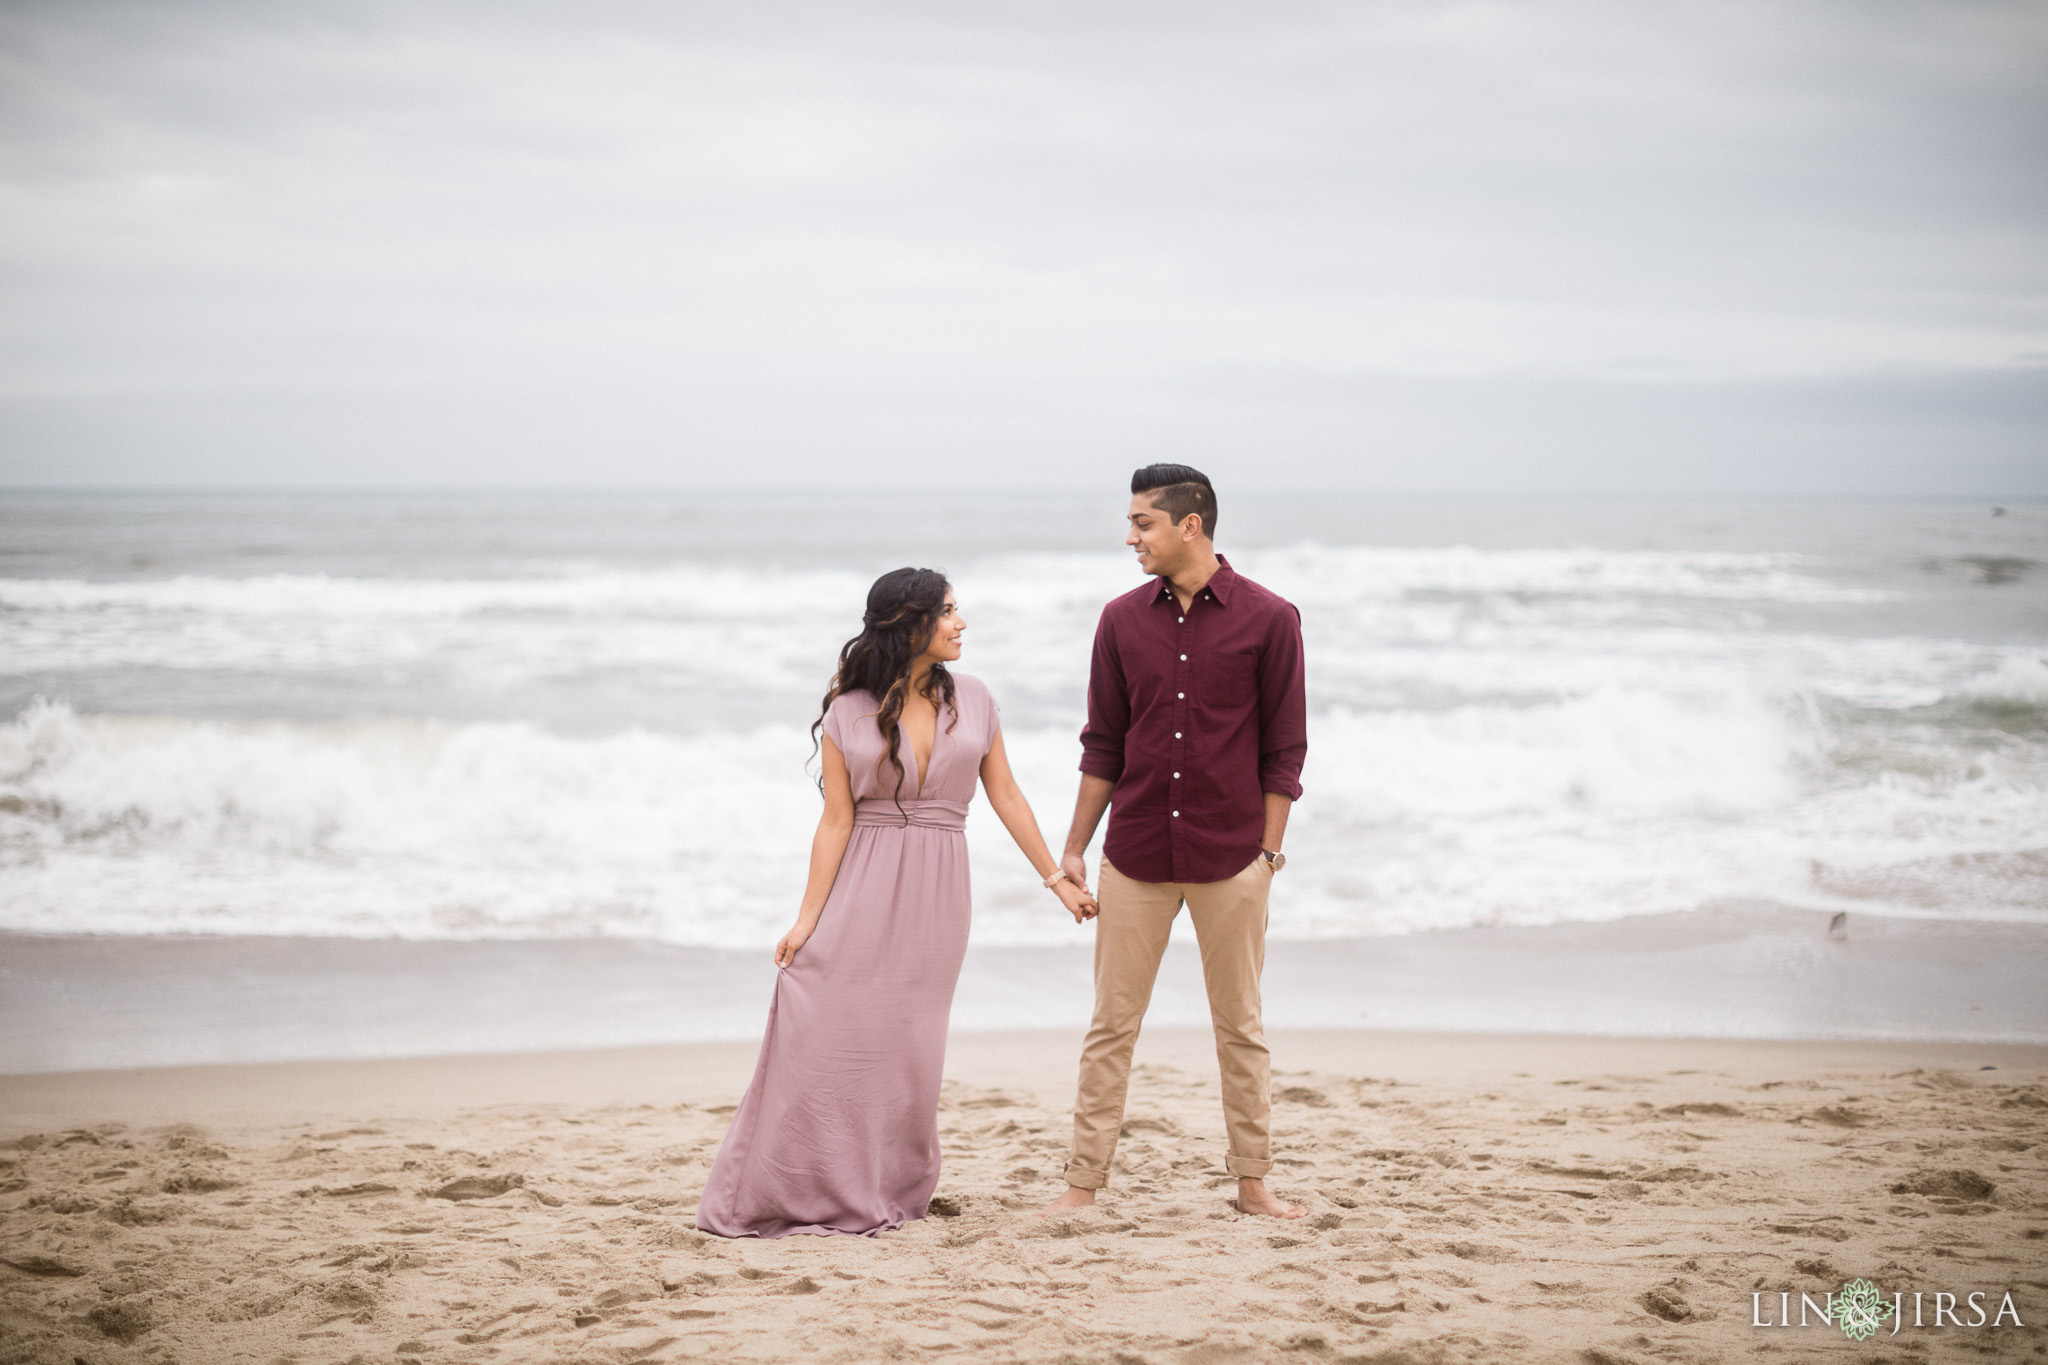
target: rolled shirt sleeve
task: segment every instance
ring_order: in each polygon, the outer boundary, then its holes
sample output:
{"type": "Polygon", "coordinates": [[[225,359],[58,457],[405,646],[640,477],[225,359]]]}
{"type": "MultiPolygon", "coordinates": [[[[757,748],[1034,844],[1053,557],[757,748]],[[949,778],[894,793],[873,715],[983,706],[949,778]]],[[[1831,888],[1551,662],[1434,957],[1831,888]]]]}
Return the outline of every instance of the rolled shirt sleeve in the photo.
{"type": "Polygon", "coordinates": [[[1084,773],[1116,782],[1122,778],[1126,763],[1126,743],[1131,713],[1130,700],[1115,642],[1114,625],[1107,607],[1099,620],[1093,646],[1087,700],[1087,721],[1081,735],[1083,751],[1079,769],[1084,773]]]}
{"type": "Polygon", "coordinates": [[[1260,714],[1259,779],[1261,790],[1299,801],[1302,791],[1299,779],[1307,750],[1305,659],[1299,611],[1289,603],[1286,610],[1274,613],[1260,656],[1258,693],[1260,714]]]}

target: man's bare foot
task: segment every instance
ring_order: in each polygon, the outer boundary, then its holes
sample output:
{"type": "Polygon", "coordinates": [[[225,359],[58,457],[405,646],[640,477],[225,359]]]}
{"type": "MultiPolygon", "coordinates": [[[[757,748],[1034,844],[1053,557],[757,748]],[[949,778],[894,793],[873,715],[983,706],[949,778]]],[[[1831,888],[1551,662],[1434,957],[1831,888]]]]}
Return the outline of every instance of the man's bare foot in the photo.
{"type": "Polygon", "coordinates": [[[1037,1212],[1034,1216],[1043,1217],[1052,1215],[1072,1209],[1091,1206],[1096,1202],[1096,1192],[1092,1189],[1070,1186],[1059,1198],[1037,1212]]]}
{"type": "Polygon", "coordinates": [[[1286,1203],[1267,1190],[1262,1179],[1240,1177],[1237,1206],[1245,1214],[1267,1216],[1285,1219],[1297,1219],[1306,1212],[1304,1208],[1286,1203]]]}

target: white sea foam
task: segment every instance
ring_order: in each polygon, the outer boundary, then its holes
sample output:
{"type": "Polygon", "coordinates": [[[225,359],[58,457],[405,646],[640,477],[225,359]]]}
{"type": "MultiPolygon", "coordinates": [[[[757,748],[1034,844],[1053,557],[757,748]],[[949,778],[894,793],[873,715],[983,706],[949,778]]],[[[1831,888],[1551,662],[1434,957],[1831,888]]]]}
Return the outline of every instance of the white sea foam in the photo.
{"type": "Polygon", "coordinates": [[[2048,706],[2048,657],[2022,653],[2008,656],[1992,671],[1970,679],[1957,689],[1957,695],[1973,701],[2014,704],[2035,707],[2048,706]]]}
{"type": "Polygon", "coordinates": [[[153,580],[0,580],[0,604],[27,609],[97,610],[119,608],[216,616],[436,617],[514,612],[654,613],[720,617],[771,617],[821,602],[842,603],[862,596],[867,583],[856,575],[829,570],[767,571],[715,565],[693,565],[658,571],[630,571],[592,567],[527,578],[449,580],[281,574],[235,578],[184,576],[153,580]]]}
{"type": "MultiPolygon", "coordinates": [[[[494,612],[680,613],[691,616],[772,617],[860,599],[867,579],[841,570],[758,569],[716,564],[689,564],[661,569],[632,571],[593,565],[534,576],[462,580],[287,574],[226,578],[185,575],[142,580],[0,579],[0,604],[30,610],[94,610],[121,608],[208,615],[432,617],[494,612]]],[[[1812,561],[1801,555],[1594,550],[1482,550],[1462,547],[1396,548],[1305,546],[1240,554],[1239,565],[1303,604],[1322,605],[1422,593],[1701,598],[1831,602],[1884,600],[1889,594],[1837,586],[1806,572],[1812,561]]],[[[1128,556],[1111,553],[1007,554],[978,564],[985,591],[1032,608],[1100,605],[1104,597],[1132,586],[1128,556]]]]}
{"type": "Polygon", "coordinates": [[[1416,594],[1506,594],[1522,597],[1668,598],[1835,603],[1887,601],[1891,593],[1836,585],[1814,575],[1811,558],[1792,554],[1630,551],[1583,549],[1481,550],[1467,547],[1413,548],[1308,546],[1264,551],[1248,558],[1248,569],[1302,606],[1342,606],[1363,597],[1398,597],[1416,594]]]}
{"type": "MultiPolygon", "coordinates": [[[[0,579],[8,671],[31,676],[210,673],[209,694],[236,696],[238,678],[259,694],[297,680],[358,698],[371,713],[446,714],[451,704],[534,687],[586,689],[578,721],[592,727],[679,722],[667,698],[691,694],[689,712],[707,726],[759,722],[763,693],[794,702],[817,693],[865,593],[865,577],[845,571],[703,564],[643,570],[591,567],[506,579],[345,578],[313,574],[99,581],[0,579]]],[[[1861,601],[1874,594],[1838,587],[1808,572],[1797,555],[1300,547],[1243,554],[1242,567],[1301,605],[1315,664],[1310,676],[1317,705],[1413,704],[1481,688],[1541,695],[1575,694],[1629,672],[1643,686],[1657,669],[1694,668],[1740,649],[1746,605],[1861,601]]],[[[1087,641],[1102,602],[1134,585],[1129,558],[1106,552],[1001,556],[961,566],[956,576],[976,665],[1011,682],[1011,696],[1038,722],[1071,713],[1086,679],[1087,641]]],[[[1851,669],[1846,684],[1895,671],[1851,669]]]]}
{"type": "MultiPolygon", "coordinates": [[[[38,702],[0,730],[0,929],[440,936],[633,935],[701,945],[760,946],[786,925],[800,891],[817,795],[803,769],[812,709],[867,589],[866,572],[725,560],[654,567],[546,561],[498,576],[275,574],[0,579],[0,680],[94,703],[38,702]]],[[[1237,566],[1301,606],[1310,653],[1311,752],[1272,932],[1295,938],[1612,918],[1736,898],[1903,913],[2048,914],[2028,852],[2048,842],[2048,664],[2038,647],[1947,638],[1936,631],[1830,630],[1842,612],[1863,623],[1902,595],[1805,555],[1743,552],[1308,545],[1233,554],[1237,566]]],[[[1126,554],[1009,552],[950,566],[970,623],[966,666],[1001,698],[1011,754],[1045,825],[1058,828],[1071,798],[1089,639],[1103,602],[1140,581],[1126,554]]],[[[1064,943],[1076,934],[985,812],[971,822],[979,942],[1064,943]]]]}
{"type": "Polygon", "coordinates": [[[461,936],[627,933],[709,944],[751,941],[788,897],[775,882],[816,817],[817,797],[798,771],[807,743],[796,728],[684,738],[632,732],[596,739],[566,739],[523,725],[370,722],[304,726],[76,716],[64,705],[33,706],[0,740],[0,771],[9,800],[0,827],[11,889],[7,926],[20,929],[461,936]]]}
{"type": "MultiPolygon", "coordinates": [[[[635,731],[573,739],[526,725],[384,721],[297,725],[89,716],[46,702],[0,731],[0,873],[9,889],[0,927],[33,931],[209,932],[482,937],[614,934],[724,947],[768,943],[793,914],[819,798],[802,768],[810,742],[795,725],[687,735],[635,731]]],[[[1855,868],[2038,843],[2048,802],[2038,764],[1939,775],[1888,770],[1845,784],[1827,756],[1833,738],[1811,709],[1762,695],[1689,696],[1616,687],[1544,705],[1471,705],[1431,711],[1328,712],[1314,719],[1309,790],[1290,839],[1289,894],[1275,901],[1275,937],[1310,938],[1500,923],[1604,919],[1737,897],[1835,905],[1815,867],[1855,868]]],[[[978,942],[1061,943],[1073,932],[985,811],[972,821],[978,942]]],[[[1072,729],[1022,729],[1008,736],[1016,766],[1047,824],[1057,825],[1074,782],[1072,729]]]]}

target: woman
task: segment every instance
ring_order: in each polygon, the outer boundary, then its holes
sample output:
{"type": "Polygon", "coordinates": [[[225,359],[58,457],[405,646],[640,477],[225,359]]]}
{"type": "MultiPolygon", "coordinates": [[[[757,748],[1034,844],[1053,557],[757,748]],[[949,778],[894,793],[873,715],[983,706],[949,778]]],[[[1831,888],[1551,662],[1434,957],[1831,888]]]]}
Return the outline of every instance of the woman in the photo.
{"type": "Polygon", "coordinates": [[[1036,871],[1078,922],[1095,914],[1094,898],[1060,871],[1007,764],[993,699],[978,679],[950,674],[965,624],[945,577],[931,570],[904,568],[885,575],[871,587],[861,633],[845,645],[820,720],[825,809],[814,838],[808,882],[796,924],[774,947],[778,977],[758,1066],[709,1175],[696,1226],[723,1236],[778,1237],[794,1233],[872,1235],[924,1216],[941,1168],[936,1118],[948,1015],[968,936],[970,892],[963,826],[978,773],[991,805],[1036,871]]]}

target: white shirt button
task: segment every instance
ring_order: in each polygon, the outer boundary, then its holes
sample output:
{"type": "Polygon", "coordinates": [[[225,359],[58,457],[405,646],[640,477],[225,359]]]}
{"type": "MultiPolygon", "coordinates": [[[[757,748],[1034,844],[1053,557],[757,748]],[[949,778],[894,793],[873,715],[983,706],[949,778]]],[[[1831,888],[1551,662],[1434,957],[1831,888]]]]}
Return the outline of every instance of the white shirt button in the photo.
{"type": "Polygon", "coordinates": [[[1182,738],[1181,732],[1175,732],[1174,738],[1178,739],[1182,738]]]}
{"type": "Polygon", "coordinates": [[[1172,815],[1174,818],[1178,818],[1180,812],[1176,811],[1172,811],[1172,815]]]}
{"type": "Polygon", "coordinates": [[[1186,617],[1182,616],[1177,618],[1180,623],[1184,623],[1186,617]]]}
{"type": "Polygon", "coordinates": [[[1176,694],[1178,699],[1185,699],[1185,692],[1181,692],[1176,694]]]}
{"type": "Polygon", "coordinates": [[[1172,775],[1174,779],[1179,779],[1182,775],[1178,772],[1174,772],[1172,775]]]}
{"type": "Polygon", "coordinates": [[[1182,654],[1179,656],[1182,661],[1186,661],[1188,656],[1186,654],[1182,654]]]}

